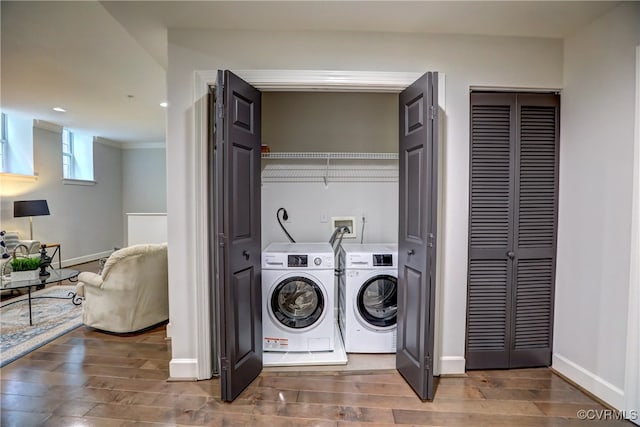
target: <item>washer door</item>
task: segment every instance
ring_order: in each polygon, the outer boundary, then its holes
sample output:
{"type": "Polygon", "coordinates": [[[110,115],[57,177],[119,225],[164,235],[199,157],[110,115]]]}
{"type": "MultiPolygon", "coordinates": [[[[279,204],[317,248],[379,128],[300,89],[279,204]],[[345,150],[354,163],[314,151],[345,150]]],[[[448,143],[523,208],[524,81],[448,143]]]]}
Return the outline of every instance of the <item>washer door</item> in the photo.
{"type": "Polygon", "coordinates": [[[357,296],[357,307],[361,318],[371,326],[378,328],[387,328],[395,326],[397,322],[397,278],[389,275],[379,275],[370,279],[361,286],[357,296]]]}
{"type": "Polygon", "coordinates": [[[323,314],[325,306],[324,297],[320,286],[310,279],[300,276],[287,278],[279,283],[275,288],[271,295],[271,310],[276,319],[284,326],[295,329],[300,329],[310,327],[320,320],[323,314]]]}

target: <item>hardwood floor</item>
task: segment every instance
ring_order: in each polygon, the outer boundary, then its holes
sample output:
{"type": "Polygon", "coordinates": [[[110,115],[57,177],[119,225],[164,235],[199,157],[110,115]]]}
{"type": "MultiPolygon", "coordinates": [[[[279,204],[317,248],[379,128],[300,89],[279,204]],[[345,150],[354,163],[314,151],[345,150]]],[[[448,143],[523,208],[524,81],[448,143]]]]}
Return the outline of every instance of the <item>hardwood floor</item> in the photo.
{"type": "Polygon", "coordinates": [[[633,424],[622,421],[594,421],[577,419],[578,410],[605,409],[547,369],[527,369],[507,371],[472,371],[461,377],[447,377],[440,379],[434,402],[421,402],[396,372],[351,375],[337,372],[322,374],[317,373],[265,372],[232,404],[220,402],[220,380],[192,382],[167,381],[170,356],[170,341],[166,340],[164,326],[136,336],[114,336],[81,327],[1,369],[1,426],[151,426],[170,425],[229,426],[351,426],[362,425],[379,427],[397,424],[431,426],[629,426],[633,424]]]}

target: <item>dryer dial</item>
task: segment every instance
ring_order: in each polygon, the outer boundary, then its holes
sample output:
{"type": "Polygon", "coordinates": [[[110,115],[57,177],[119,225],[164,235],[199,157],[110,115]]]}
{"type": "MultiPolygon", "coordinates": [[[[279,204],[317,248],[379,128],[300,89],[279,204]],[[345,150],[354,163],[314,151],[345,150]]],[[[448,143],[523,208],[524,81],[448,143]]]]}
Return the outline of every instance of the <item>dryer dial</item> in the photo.
{"type": "Polygon", "coordinates": [[[321,265],[322,261],[323,260],[319,257],[316,257],[314,260],[314,264],[317,266],[321,265]]]}

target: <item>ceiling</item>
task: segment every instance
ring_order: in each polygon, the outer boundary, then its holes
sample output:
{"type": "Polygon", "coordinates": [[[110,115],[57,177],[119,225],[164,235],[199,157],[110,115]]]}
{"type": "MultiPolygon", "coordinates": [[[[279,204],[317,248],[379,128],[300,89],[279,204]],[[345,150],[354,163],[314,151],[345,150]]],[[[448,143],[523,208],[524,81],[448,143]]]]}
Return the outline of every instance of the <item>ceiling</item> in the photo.
{"type": "Polygon", "coordinates": [[[564,38],[617,5],[614,1],[516,1],[512,2],[454,1],[308,1],[286,2],[258,1],[254,2],[188,1],[106,1],[39,2],[2,0],[1,5],[1,105],[3,111],[48,121],[126,144],[165,142],[166,110],[158,105],[166,96],[165,78],[167,65],[167,29],[214,29],[304,31],[346,31],[448,33],[557,38],[564,38]],[[56,105],[67,109],[66,114],[51,111],[56,105]]]}

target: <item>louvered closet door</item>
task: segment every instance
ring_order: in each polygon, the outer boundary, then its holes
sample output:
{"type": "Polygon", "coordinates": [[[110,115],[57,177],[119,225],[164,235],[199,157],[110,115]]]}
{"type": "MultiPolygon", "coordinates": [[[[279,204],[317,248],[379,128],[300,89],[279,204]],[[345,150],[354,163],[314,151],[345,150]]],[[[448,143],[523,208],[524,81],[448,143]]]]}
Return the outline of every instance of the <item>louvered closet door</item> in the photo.
{"type": "Polygon", "coordinates": [[[518,112],[516,153],[515,224],[514,293],[512,302],[515,309],[512,327],[513,345],[510,358],[510,367],[549,366],[551,361],[555,267],[557,221],[559,112],[559,98],[554,94],[518,94],[517,99],[518,112]]]}
{"type": "Polygon", "coordinates": [[[511,125],[515,111],[515,98],[504,94],[473,93],[471,108],[471,131],[470,214],[467,334],[467,369],[475,369],[490,366],[496,368],[507,368],[509,364],[511,303],[512,295],[512,271],[508,254],[513,237],[513,173],[512,166],[516,148],[512,143],[515,137],[515,127],[511,125]]]}
{"type": "Polygon", "coordinates": [[[557,197],[558,99],[554,94],[472,93],[471,100],[470,205],[467,340],[466,360],[468,369],[502,368],[550,365],[553,304],[553,285],[555,257],[557,197]]]}

